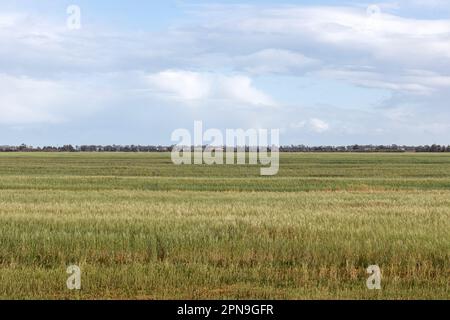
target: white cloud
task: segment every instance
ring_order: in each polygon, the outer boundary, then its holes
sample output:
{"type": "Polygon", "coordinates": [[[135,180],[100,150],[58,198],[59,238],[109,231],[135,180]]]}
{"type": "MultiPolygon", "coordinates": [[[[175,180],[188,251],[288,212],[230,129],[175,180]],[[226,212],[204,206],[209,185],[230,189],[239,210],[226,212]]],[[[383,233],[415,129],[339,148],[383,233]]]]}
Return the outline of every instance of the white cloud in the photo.
{"type": "Polygon", "coordinates": [[[311,132],[318,133],[323,133],[330,130],[330,126],[326,121],[316,118],[312,118],[308,120],[304,120],[296,123],[293,123],[289,126],[293,129],[305,129],[311,132]]]}
{"type": "Polygon", "coordinates": [[[319,63],[317,60],[309,58],[300,53],[298,53],[287,50],[276,49],[270,48],[271,49],[266,49],[244,56],[237,57],[236,60],[237,65],[247,72],[254,74],[270,74],[274,73],[283,74],[288,74],[297,73],[318,65],[319,63]]]}
{"type": "Polygon", "coordinates": [[[249,77],[243,76],[220,76],[217,82],[218,90],[218,97],[219,97],[247,105],[266,106],[273,107],[277,105],[275,101],[269,96],[260,90],[257,89],[253,86],[252,81],[249,77]]]}
{"type": "Polygon", "coordinates": [[[450,6],[447,0],[401,0],[401,4],[413,6],[422,7],[435,8],[446,7],[450,6]]]}
{"type": "Polygon", "coordinates": [[[17,14],[9,14],[1,13],[0,16],[0,28],[4,29],[12,27],[18,24],[18,23],[22,18],[22,16],[17,14]]]}
{"type": "Polygon", "coordinates": [[[106,106],[108,102],[118,99],[117,92],[123,88],[117,88],[108,87],[103,84],[108,81],[103,77],[66,79],[64,80],[34,79],[26,76],[16,76],[0,74],[0,123],[7,124],[59,123],[68,121],[78,117],[88,116],[106,106]]]}
{"type": "Polygon", "coordinates": [[[345,81],[360,86],[372,88],[386,89],[396,92],[400,92],[408,94],[423,95],[430,95],[440,90],[445,90],[450,88],[450,76],[444,76],[433,72],[422,70],[404,70],[402,74],[399,70],[399,74],[383,74],[373,71],[361,69],[347,68],[343,67],[342,69],[327,69],[316,72],[319,76],[345,81]]]}
{"type": "MultiPolygon", "coordinates": [[[[291,129],[302,128],[306,135],[327,137],[326,132],[333,132],[333,138],[344,139],[335,132],[350,134],[362,140],[375,125],[390,144],[393,132],[408,139],[427,139],[432,134],[448,133],[450,77],[450,19],[420,19],[391,14],[402,10],[405,1],[398,0],[399,6],[380,4],[383,13],[368,17],[365,7],[347,6],[286,6],[280,5],[212,6],[195,6],[189,8],[202,14],[188,17],[189,25],[180,24],[161,32],[130,32],[120,28],[113,30],[97,29],[90,26],[76,32],[65,30],[65,23],[51,25],[46,20],[21,14],[0,14],[0,123],[5,124],[55,123],[67,121],[77,122],[77,117],[86,116],[87,122],[97,120],[105,127],[123,123],[122,119],[107,123],[108,111],[120,105],[118,114],[123,114],[123,109],[136,107],[136,120],[144,114],[158,122],[174,109],[185,113],[181,119],[199,111],[181,107],[195,105],[209,112],[209,119],[232,117],[240,111],[243,120],[270,126],[276,118],[280,126],[290,122],[298,113],[299,106],[310,107],[312,111],[305,116],[306,121],[291,125],[291,129]],[[349,110],[344,96],[354,89],[362,95],[369,91],[353,87],[385,89],[371,106],[363,98],[359,113],[349,110]],[[336,94],[336,103],[326,113],[324,105],[314,103],[322,95],[336,94]],[[348,83],[345,94],[338,94],[336,88],[328,88],[327,84],[348,83]],[[279,106],[273,95],[296,107],[282,106],[275,112],[265,106],[279,106]],[[384,91],[392,92],[392,99],[379,102],[387,96],[384,91]],[[415,130],[423,130],[424,136],[414,134],[415,130]],[[385,108],[374,108],[379,103],[385,108]]],[[[423,1],[413,1],[415,6],[428,5],[423,1]]],[[[443,7],[442,1],[434,0],[433,5],[443,7]]],[[[236,119],[228,121],[227,126],[236,124],[236,119]]]]}
{"type": "Polygon", "coordinates": [[[423,94],[438,90],[442,87],[442,80],[450,70],[450,19],[441,20],[409,18],[402,17],[384,12],[373,16],[368,15],[364,7],[326,6],[288,6],[258,7],[254,6],[244,7],[223,6],[212,9],[212,16],[205,25],[207,32],[222,34],[225,41],[233,41],[247,47],[252,44],[257,47],[264,40],[266,45],[276,49],[263,49],[245,59],[240,59],[247,65],[243,69],[252,72],[272,72],[302,75],[303,70],[294,66],[301,66],[305,57],[301,52],[308,51],[307,56],[322,63],[311,65],[329,76],[333,73],[341,80],[345,80],[342,76],[344,72],[349,73],[346,69],[346,65],[372,66],[371,72],[353,72],[349,80],[353,83],[357,77],[357,82],[367,87],[384,88],[392,91],[423,94]],[[412,77],[407,74],[412,69],[420,69],[428,72],[419,77],[412,77]]]}
{"type": "Polygon", "coordinates": [[[315,118],[314,118],[310,120],[310,123],[312,130],[318,133],[321,133],[329,130],[329,124],[326,122],[322,120],[315,118]]]}
{"type": "Polygon", "coordinates": [[[182,100],[200,100],[208,98],[211,94],[211,83],[207,76],[195,72],[183,71],[168,70],[148,76],[148,80],[151,87],[158,89],[161,93],[170,95],[182,100]]]}
{"type": "MultiPolygon", "coordinates": [[[[75,33],[58,26],[52,26],[44,20],[16,13],[0,14],[0,25],[8,26],[0,30],[0,68],[4,71],[33,77],[67,72],[76,73],[123,72],[143,70],[155,73],[170,69],[180,70],[191,69],[193,65],[202,67],[199,73],[223,68],[252,75],[282,74],[302,76],[308,71],[320,69],[329,76],[334,73],[341,81],[348,64],[369,65],[373,68],[370,73],[353,72],[348,81],[370,87],[421,94],[438,89],[443,86],[436,83],[436,76],[443,77],[450,72],[450,20],[432,20],[405,18],[386,13],[368,17],[365,8],[334,6],[224,6],[198,6],[197,9],[205,14],[212,10],[211,18],[195,22],[193,27],[181,26],[160,34],[107,32],[87,28],[75,33]],[[431,76],[425,73],[419,78],[398,77],[413,69],[419,69],[435,74],[431,76]]],[[[180,96],[192,100],[212,89],[196,87],[177,92],[180,96]]],[[[202,80],[195,81],[198,85],[202,80]]]]}
{"type": "Polygon", "coordinates": [[[43,80],[39,81],[24,77],[12,77],[4,74],[0,74],[0,95],[1,99],[0,106],[0,123],[33,123],[48,122],[52,123],[62,121],[63,119],[53,114],[51,108],[59,103],[64,104],[64,93],[65,89],[60,84],[50,81],[43,80]]]}
{"type": "Polygon", "coordinates": [[[146,76],[151,89],[166,97],[180,100],[183,102],[197,103],[197,104],[215,100],[224,100],[233,103],[254,106],[274,106],[277,104],[267,95],[254,87],[250,78],[240,75],[225,75],[214,73],[206,73],[178,70],[168,70],[146,76]]]}

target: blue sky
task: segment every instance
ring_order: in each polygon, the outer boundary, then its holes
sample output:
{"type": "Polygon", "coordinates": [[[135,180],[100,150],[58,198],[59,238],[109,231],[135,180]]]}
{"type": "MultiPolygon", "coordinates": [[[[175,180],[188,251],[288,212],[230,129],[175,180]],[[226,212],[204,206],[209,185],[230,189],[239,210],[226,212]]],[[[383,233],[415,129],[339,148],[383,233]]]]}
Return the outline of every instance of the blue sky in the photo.
{"type": "Polygon", "coordinates": [[[340,1],[140,1],[49,1],[0,1],[0,144],[60,145],[65,144],[170,144],[171,132],[178,128],[192,128],[194,120],[203,120],[205,128],[280,128],[282,144],[335,145],[358,144],[450,144],[450,3],[442,0],[403,0],[384,2],[340,1]],[[77,5],[81,11],[81,28],[73,31],[66,26],[68,5],[77,5]]]}

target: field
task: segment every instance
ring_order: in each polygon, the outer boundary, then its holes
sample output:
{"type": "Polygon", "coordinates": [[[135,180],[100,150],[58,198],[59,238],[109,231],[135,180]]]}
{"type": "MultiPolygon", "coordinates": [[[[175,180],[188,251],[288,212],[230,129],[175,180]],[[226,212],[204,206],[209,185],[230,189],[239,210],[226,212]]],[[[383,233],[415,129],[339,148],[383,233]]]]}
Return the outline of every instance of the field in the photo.
{"type": "Polygon", "coordinates": [[[93,153],[74,154],[64,153],[2,153],[0,157],[0,299],[227,299],[236,298],[259,299],[450,299],[450,154],[281,154],[280,173],[273,177],[261,177],[256,166],[173,166],[169,154],[93,153]],[[81,267],[82,273],[82,290],[68,291],[66,268],[73,263],[81,267]],[[379,265],[382,273],[382,290],[367,290],[368,265],[379,265]]]}

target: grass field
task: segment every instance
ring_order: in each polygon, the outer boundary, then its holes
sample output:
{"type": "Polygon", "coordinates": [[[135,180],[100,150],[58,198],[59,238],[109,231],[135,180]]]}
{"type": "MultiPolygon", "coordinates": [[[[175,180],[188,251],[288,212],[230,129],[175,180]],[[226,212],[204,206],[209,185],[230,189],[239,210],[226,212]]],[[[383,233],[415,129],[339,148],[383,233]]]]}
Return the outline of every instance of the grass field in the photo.
{"type": "Polygon", "coordinates": [[[169,154],[92,153],[74,154],[4,154],[0,155],[0,298],[101,299],[226,299],[230,298],[307,299],[439,299],[450,299],[450,154],[281,154],[280,173],[273,177],[261,177],[256,166],[173,166],[169,154]],[[82,291],[69,291],[66,286],[66,268],[73,263],[82,268],[82,291]],[[366,267],[379,264],[382,272],[382,290],[366,289],[366,267]]]}

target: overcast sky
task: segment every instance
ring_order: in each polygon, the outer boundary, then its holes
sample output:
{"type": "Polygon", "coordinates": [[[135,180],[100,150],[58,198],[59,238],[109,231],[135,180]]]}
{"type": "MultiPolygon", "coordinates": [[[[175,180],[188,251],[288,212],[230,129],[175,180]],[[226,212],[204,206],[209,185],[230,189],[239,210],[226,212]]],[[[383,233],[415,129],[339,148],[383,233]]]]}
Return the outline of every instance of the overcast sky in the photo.
{"type": "Polygon", "coordinates": [[[139,1],[135,0],[31,1],[0,1],[0,144],[60,145],[65,144],[170,144],[171,132],[178,128],[192,128],[194,120],[203,120],[205,128],[280,128],[281,144],[338,145],[355,144],[450,144],[450,1],[436,0],[403,0],[381,3],[368,3],[356,1],[238,1],[139,1]],[[72,29],[67,26],[67,7],[73,4],[81,8],[81,29],[72,29]]]}

